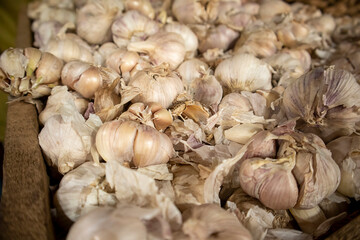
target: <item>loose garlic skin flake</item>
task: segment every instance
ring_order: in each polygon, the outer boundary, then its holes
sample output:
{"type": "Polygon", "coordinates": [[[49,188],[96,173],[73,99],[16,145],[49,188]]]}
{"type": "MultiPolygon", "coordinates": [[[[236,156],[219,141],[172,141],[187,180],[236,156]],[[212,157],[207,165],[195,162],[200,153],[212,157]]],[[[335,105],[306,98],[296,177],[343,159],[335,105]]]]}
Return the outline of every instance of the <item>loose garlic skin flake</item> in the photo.
{"type": "Polygon", "coordinates": [[[101,126],[96,136],[96,148],[101,156],[105,161],[132,162],[137,167],[143,167],[156,164],[167,163],[169,159],[173,154],[174,150],[171,141],[165,134],[158,132],[155,128],[132,121],[117,121],[108,122],[101,126]]]}

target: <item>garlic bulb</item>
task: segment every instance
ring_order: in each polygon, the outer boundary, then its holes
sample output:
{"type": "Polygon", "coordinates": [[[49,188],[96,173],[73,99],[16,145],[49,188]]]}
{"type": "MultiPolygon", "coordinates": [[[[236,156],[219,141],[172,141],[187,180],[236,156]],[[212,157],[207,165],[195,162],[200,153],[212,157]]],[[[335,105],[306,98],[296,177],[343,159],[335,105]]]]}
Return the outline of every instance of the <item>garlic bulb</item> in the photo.
{"type": "Polygon", "coordinates": [[[260,58],[268,57],[276,53],[281,46],[281,44],[278,40],[276,35],[273,30],[262,27],[251,27],[245,30],[241,35],[234,48],[236,53],[248,53],[260,58]]]}
{"type": "Polygon", "coordinates": [[[325,15],[319,16],[320,17],[310,19],[307,23],[308,24],[311,26],[313,26],[316,30],[325,34],[331,35],[334,31],[336,27],[336,23],[334,17],[328,14],[323,14],[325,15]]]}
{"type": "Polygon", "coordinates": [[[194,80],[187,86],[187,90],[193,100],[197,101],[203,104],[204,105],[209,107],[215,111],[217,111],[217,108],[222,98],[223,92],[222,86],[221,85],[218,81],[215,76],[208,74],[206,74],[194,80]]]}
{"type": "Polygon", "coordinates": [[[42,130],[39,134],[39,143],[46,156],[50,158],[52,164],[56,166],[61,174],[64,174],[87,160],[91,159],[90,153],[92,144],[92,135],[101,124],[101,120],[96,115],[92,115],[86,122],[74,105],[64,105],[59,108],[58,114],[54,115],[47,119],[42,130]]]}
{"type": "Polygon", "coordinates": [[[75,90],[79,93],[86,98],[92,98],[97,90],[102,86],[103,80],[101,72],[99,68],[92,66],[86,62],[76,61],[73,61],[66,63],[61,73],[62,83],[67,86],[75,90]]]}
{"type": "Polygon", "coordinates": [[[27,48],[23,49],[15,48],[16,49],[9,48],[0,56],[0,68],[6,76],[6,78],[2,79],[3,83],[2,89],[14,96],[21,96],[30,94],[32,98],[36,98],[49,95],[52,87],[58,85],[63,64],[62,60],[59,59],[50,53],[42,52],[40,50],[33,48],[27,48]]]}
{"type": "Polygon", "coordinates": [[[272,88],[271,81],[271,74],[269,66],[264,62],[251,55],[247,54],[240,54],[224,60],[217,67],[215,71],[215,76],[219,81],[223,87],[226,93],[230,92],[245,91],[254,91],[260,89],[265,90],[269,90],[272,88]]]}
{"type": "Polygon", "coordinates": [[[88,105],[88,101],[80,96],[74,92],[70,93],[67,88],[66,86],[55,86],[51,91],[51,95],[48,97],[45,108],[40,112],[39,116],[39,120],[42,125],[44,125],[47,120],[51,117],[55,115],[59,114],[59,110],[61,107],[59,106],[66,105],[70,105],[74,107],[81,115],[84,112],[88,105]]]}
{"type": "Polygon", "coordinates": [[[360,104],[357,94],[360,90],[360,87],[353,75],[346,71],[331,67],[326,69],[322,68],[317,68],[305,74],[285,89],[283,97],[283,105],[286,115],[289,119],[298,118],[297,128],[302,131],[316,133],[326,142],[341,136],[349,135],[355,131],[355,124],[360,120],[360,116],[357,109],[360,104]]]}
{"type": "Polygon", "coordinates": [[[110,41],[112,38],[111,26],[116,15],[121,13],[123,9],[122,1],[116,1],[102,0],[100,1],[89,1],[77,11],[76,28],[77,34],[91,44],[101,44],[105,42],[110,41]],[[92,29],[89,31],[90,27],[92,29]]]}
{"type": "Polygon", "coordinates": [[[17,48],[9,48],[2,53],[0,57],[0,67],[4,72],[7,76],[8,78],[12,80],[19,79],[25,76],[25,70],[29,60],[25,57],[23,53],[23,49],[17,48]]]}
{"type": "Polygon", "coordinates": [[[108,207],[101,207],[88,213],[79,219],[71,228],[67,237],[68,240],[73,240],[80,239],[89,240],[95,238],[99,240],[106,240],[110,238],[114,240],[129,239],[127,240],[146,239],[172,239],[171,229],[169,224],[161,215],[160,209],[152,208],[144,208],[128,205],[119,205],[114,208],[108,207]]]}
{"type": "Polygon", "coordinates": [[[360,137],[354,135],[348,136],[340,137],[334,140],[327,144],[328,149],[332,152],[332,156],[333,158],[339,166],[341,171],[341,180],[337,191],[348,197],[353,197],[358,201],[360,198],[360,164],[358,154],[359,145],[360,137]]]}
{"type": "MultiPolygon", "coordinates": [[[[323,198],[330,196],[336,189],[340,182],[340,170],[332,158],[330,152],[320,138],[313,134],[304,134],[285,129],[286,125],[273,129],[273,135],[260,132],[253,137],[248,149],[256,148],[262,151],[265,147],[260,143],[254,141],[263,141],[266,145],[277,142],[280,145],[275,156],[272,151],[263,155],[253,151],[245,154],[240,163],[239,179],[242,189],[251,196],[258,198],[265,206],[274,209],[287,209],[295,206],[298,208],[312,208],[321,202],[323,198]],[[281,188],[278,187],[281,181],[281,188]]],[[[291,121],[289,124],[294,125],[291,121]]]]}
{"type": "Polygon", "coordinates": [[[204,71],[210,67],[204,62],[199,59],[195,58],[184,61],[181,64],[177,69],[177,71],[180,75],[183,82],[185,86],[187,86],[196,79],[201,77],[202,76],[204,71]]]}
{"type": "Polygon", "coordinates": [[[219,26],[209,28],[207,32],[205,37],[200,39],[199,47],[199,51],[201,52],[205,52],[210,49],[216,49],[214,48],[225,50],[227,50],[233,42],[234,40],[238,38],[239,34],[238,32],[233,30],[225,25],[217,25],[219,26]]]}
{"type": "Polygon", "coordinates": [[[152,6],[151,1],[147,0],[125,0],[124,3],[125,7],[127,11],[134,10],[135,10],[150,18],[150,19],[154,19],[155,17],[155,11],[152,6]]]}
{"type": "Polygon", "coordinates": [[[220,207],[216,205],[212,204],[204,204],[199,206],[195,206],[189,210],[187,219],[185,219],[182,229],[185,234],[189,236],[190,240],[201,239],[209,239],[213,240],[218,239],[252,239],[250,232],[242,225],[234,215],[226,211],[220,207]]]}
{"type": "Polygon", "coordinates": [[[127,46],[127,50],[142,53],[146,53],[150,57],[151,63],[157,66],[163,63],[168,63],[171,69],[176,69],[179,64],[184,60],[186,52],[184,40],[179,34],[172,32],[159,32],[149,37],[146,41],[130,42],[127,46]]]}
{"type": "Polygon", "coordinates": [[[301,43],[305,43],[310,40],[309,38],[311,29],[308,25],[293,21],[284,25],[284,27],[280,28],[276,33],[279,40],[281,42],[287,47],[295,47],[301,44],[301,43]]]}
{"type": "Polygon", "coordinates": [[[175,0],[172,5],[172,12],[173,14],[180,23],[187,24],[196,24],[205,22],[207,19],[207,14],[205,8],[202,4],[201,1],[195,0],[175,0]]]}
{"type": "Polygon", "coordinates": [[[309,53],[305,50],[300,50],[284,49],[285,50],[263,60],[271,65],[275,72],[273,76],[273,81],[278,81],[277,84],[287,87],[289,85],[294,81],[301,76],[310,69],[311,57],[309,53]]]}
{"type": "Polygon", "coordinates": [[[113,36],[113,40],[119,48],[126,47],[130,42],[137,41],[141,41],[145,39],[159,31],[159,27],[158,23],[152,20],[146,16],[135,10],[131,10],[116,18],[112,24],[111,29],[113,36]]]}
{"type": "Polygon", "coordinates": [[[44,47],[50,40],[51,39],[56,37],[56,36],[60,31],[63,26],[62,24],[56,21],[48,21],[42,22],[34,21],[32,25],[31,29],[34,33],[34,41],[33,45],[40,48],[44,47]]]}
{"type": "Polygon", "coordinates": [[[44,47],[40,48],[42,51],[51,53],[57,57],[67,62],[75,60],[78,60],[91,63],[94,61],[90,46],[79,37],[77,35],[68,33],[64,35],[60,34],[55,38],[50,40],[44,47]]]}
{"type": "Polygon", "coordinates": [[[267,0],[269,1],[264,1],[260,4],[259,15],[260,19],[267,22],[268,21],[270,21],[275,17],[282,14],[286,14],[291,12],[291,8],[290,5],[283,1],[279,0],[267,0]]]}
{"type": "Polygon", "coordinates": [[[162,163],[166,163],[173,154],[173,150],[172,143],[166,135],[149,126],[138,123],[134,121],[123,121],[113,121],[105,123],[98,131],[96,137],[96,147],[99,153],[105,161],[132,162],[135,166],[140,167],[162,163]]]}
{"type": "Polygon", "coordinates": [[[55,205],[59,215],[64,217],[73,222],[77,221],[79,217],[101,206],[111,206],[115,205],[117,201],[114,193],[107,192],[108,184],[105,179],[105,168],[104,164],[96,165],[91,162],[85,162],[78,167],[64,175],[55,194],[55,205]]]}
{"type": "Polygon", "coordinates": [[[168,108],[179,94],[183,92],[184,87],[182,82],[175,72],[174,72],[167,67],[165,63],[157,67],[145,69],[138,72],[133,76],[128,84],[129,86],[136,87],[140,89],[140,94],[133,99],[132,102],[141,102],[146,103],[155,102],[161,104],[163,108],[168,108]]]}
{"type": "Polygon", "coordinates": [[[173,22],[174,23],[169,23],[164,26],[164,30],[167,32],[173,32],[178,34],[182,37],[184,41],[186,54],[186,58],[190,58],[195,57],[198,46],[198,41],[197,37],[191,29],[187,26],[179,23],[173,22]]]}
{"type": "Polygon", "coordinates": [[[71,9],[60,8],[54,7],[49,6],[48,4],[44,2],[43,2],[38,1],[30,3],[28,9],[27,14],[29,18],[38,20],[42,22],[49,21],[56,21],[62,24],[64,24],[68,22],[75,23],[76,17],[75,11],[71,9]]]}

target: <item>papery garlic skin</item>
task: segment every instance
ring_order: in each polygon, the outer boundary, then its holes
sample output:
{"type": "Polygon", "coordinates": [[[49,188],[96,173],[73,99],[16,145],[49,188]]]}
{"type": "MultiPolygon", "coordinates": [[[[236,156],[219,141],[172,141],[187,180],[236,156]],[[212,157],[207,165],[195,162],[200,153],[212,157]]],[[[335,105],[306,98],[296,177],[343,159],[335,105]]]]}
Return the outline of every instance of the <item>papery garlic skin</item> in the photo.
{"type": "Polygon", "coordinates": [[[223,86],[225,92],[254,91],[260,89],[265,90],[269,90],[272,88],[271,81],[271,73],[268,65],[264,62],[251,55],[247,54],[239,54],[224,60],[217,67],[215,71],[215,76],[223,86]]]}
{"type": "Polygon", "coordinates": [[[327,144],[327,148],[332,152],[332,156],[333,158],[339,166],[341,171],[341,180],[337,191],[341,193],[346,196],[355,198],[356,200],[360,200],[360,160],[358,156],[359,144],[360,138],[355,135],[351,135],[338,138],[334,140],[327,144]]]}
{"type": "Polygon", "coordinates": [[[108,0],[104,0],[100,1],[90,1],[82,7],[77,11],[76,28],[77,34],[91,44],[101,44],[108,41],[112,38],[111,26],[116,15],[121,13],[123,6],[121,1],[114,1],[114,3],[108,0]]]}
{"type": "Polygon", "coordinates": [[[67,63],[62,70],[61,75],[62,83],[67,86],[75,90],[79,93],[86,98],[92,98],[97,90],[103,85],[103,81],[100,70],[96,67],[92,66],[87,63],[79,61],[72,61],[67,63]]]}
{"type": "Polygon", "coordinates": [[[117,49],[107,56],[105,63],[106,66],[111,68],[113,69],[120,74],[124,75],[124,74],[129,72],[135,67],[138,62],[140,57],[136,52],[128,51],[125,49],[117,49]]]}
{"type": "Polygon", "coordinates": [[[232,240],[239,239],[252,239],[250,232],[242,225],[234,215],[226,211],[220,207],[214,204],[203,204],[199,206],[195,206],[189,210],[190,212],[187,219],[184,222],[182,229],[185,234],[192,240],[199,239],[228,239],[232,240]]]}
{"type": "Polygon", "coordinates": [[[174,23],[169,23],[164,26],[164,30],[167,32],[173,32],[179,34],[183,38],[185,46],[186,54],[186,58],[191,58],[195,56],[199,44],[198,43],[198,39],[197,37],[191,29],[187,26],[179,23],[173,22],[174,23]]]}
{"type": "Polygon", "coordinates": [[[118,121],[106,122],[98,131],[96,137],[96,147],[99,153],[105,161],[132,162],[135,166],[140,167],[157,164],[166,163],[173,154],[173,148],[170,139],[164,134],[149,126],[138,123],[134,121],[123,121],[118,121]]]}
{"type": "Polygon", "coordinates": [[[79,217],[101,206],[111,206],[115,205],[117,201],[114,193],[108,193],[105,188],[107,183],[104,183],[105,172],[105,168],[104,164],[96,165],[92,162],[86,162],[75,169],[67,173],[60,182],[59,187],[55,194],[55,205],[60,216],[63,215],[73,222],[77,221],[79,217]]]}
{"type": "Polygon", "coordinates": [[[112,24],[111,29],[113,36],[113,40],[119,48],[126,47],[130,42],[137,41],[142,41],[152,35],[159,31],[159,27],[158,23],[152,20],[146,16],[135,10],[131,10],[116,18],[112,24]]]}
{"type": "Polygon", "coordinates": [[[331,67],[326,69],[322,68],[317,68],[305,74],[295,81],[285,89],[283,97],[283,107],[288,118],[290,119],[299,117],[297,128],[305,132],[317,133],[326,143],[340,136],[349,135],[355,131],[355,123],[360,120],[360,115],[358,109],[360,105],[360,101],[356,94],[360,91],[360,86],[356,81],[353,75],[346,71],[331,67]]]}
{"type": "Polygon", "coordinates": [[[150,58],[151,62],[156,66],[165,63],[169,64],[171,69],[176,69],[180,63],[181,64],[185,57],[186,52],[184,40],[180,35],[174,32],[159,32],[146,39],[148,40],[137,42],[132,42],[127,45],[127,50],[142,53],[146,53],[150,58]]]}
{"type": "Polygon", "coordinates": [[[177,96],[184,91],[184,87],[182,82],[175,72],[172,71],[162,64],[160,67],[147,69],[137,72],[131,79],[128,84],[129,86],[136,87],[140,89],[141,93],[132,100],[132,102],[141,102],[146,103],[155,102],[161,104],[162,107],[167,108],[171,105],[177,96]]]}

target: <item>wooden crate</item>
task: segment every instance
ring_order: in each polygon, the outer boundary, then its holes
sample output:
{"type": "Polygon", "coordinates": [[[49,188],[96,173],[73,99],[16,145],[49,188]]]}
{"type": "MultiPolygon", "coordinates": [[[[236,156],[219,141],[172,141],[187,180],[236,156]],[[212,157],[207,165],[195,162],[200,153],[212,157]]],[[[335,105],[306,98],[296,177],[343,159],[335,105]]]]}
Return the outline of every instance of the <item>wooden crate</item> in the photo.
{"type": "MultiPolygon", "coordinates": [[[[46,164],[42,155],[38,140],[39,127],[38,118],[38,114],[34,105],[22,102],[15,102],[8,105],[6,130],[4,146],[3,183],[3,190],[0,207],[0,239],[34,239],[38,240],[47,239],[55,239],[54,230],[50,212],[50,202],[49,179],[46,168],[46,164]]],[[[360,209],[355,209],[354,213],[349,215],[343,222],[336,225],[332,229],[340,227],[339,229],[330,231],[323,239],[335,240],[342,239],[360,239],[360,209]]],[[[30,28],[30,22],[26,14],[26,6],[22,6],[19,16],[16,46],[22,48],[27,47],[32,45],[32,40],[30,28]]]]}

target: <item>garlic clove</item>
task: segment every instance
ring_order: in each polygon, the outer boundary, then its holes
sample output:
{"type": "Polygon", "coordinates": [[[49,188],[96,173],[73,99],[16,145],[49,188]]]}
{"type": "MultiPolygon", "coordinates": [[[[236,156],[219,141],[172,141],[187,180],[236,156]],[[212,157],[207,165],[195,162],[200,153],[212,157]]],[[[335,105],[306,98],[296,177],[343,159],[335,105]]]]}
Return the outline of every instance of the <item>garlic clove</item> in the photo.
{"type": "Polygon", "coordinates": [[[183,38],[179,34],[172,32],[159,32],[149,37],[149,38],[144,41],[132,42],[127,45],[127,49],[130,51],[145,53],[150,57],[152,63],[156,66],[158,66],[163,63],[168,63],[171,69],[176,69],[179,64],[184,60],[186,51],[184,42],[183,38]]]}
{"type": "Polygon", "coordinates": [[[45,53],[42,53],[40,61],[38,62],[38,66],[36,70],[36,79],[37,79],[36,83],[46,84],[55,83],[59,81],[61,76],[61,72],[63,68],[63,61],[54,56],[53,54],[44,52],[45,53]]]}
{"type": "Polygon", "coordinates": [[[139,130],[134,142],[134,152],[133,161],[134,165],[138,167],[142,167],[152,165],[166,163],[173,154],[173,150],[172,143],[166,135],[161,133],[157,134],[155,129],[149,126],[143,125],[139,125],[138,128],[139,130]]]}
{"type": "Polygon", "coordinates": [[[31,77],[33,73],[38,66],[39,62],[41,58],[42,52],[38,49],[30,47],[24,49],[24,56],[26,56],[29,60],[28,64],[26,68],[26,76],[31,77]]]}
{"type": "Polygon", "coordinates": [[[240,124],[233,127],[229,129],[224,131],[224,135],[226,139],[242,144],[246,144],[247,141],[253,136],[257,133],[263,130],[263,125],[261,124],[255,124],[250,123],[246,124],[240,124]]]}
{"type": "Polygon", "coordinates": [[[326,217],[322,210],[317,206],[314,207],[310,209],[299,209],[291,208],[290,211],[293,217],[294,217],[300,228],[303,232],[312,234],[316,230],[318,226],[326,220],[326,217]]]}
{"type": "Polygon", "coordinates": [[[186,86],[190,85],[194,80],[201,77],[203,73],[203,71],[209,68],[209,66],[204,62],[197,58],[191,58],[193,59],[186,60],[180,64],[181,65],[177,68],[177,72],[179,73],[184,84],[186,86]]]}
{"type": "Polygon", "coordinates": [[[148,0],[125,0],[124,3],[125,7],[127,11],[132,10],[136,10],[143,14],[151,19],[154,19],[155,17],[155,11],[152,6],[150,1],[148,0]]]}
{"type": "Polygon", "coordinates": [[[160,131],[165,129],[172,124],[173,121],[171,113],[167,110],[163,108],[153,113],[153,121],[156,129],[160,131]]]}

